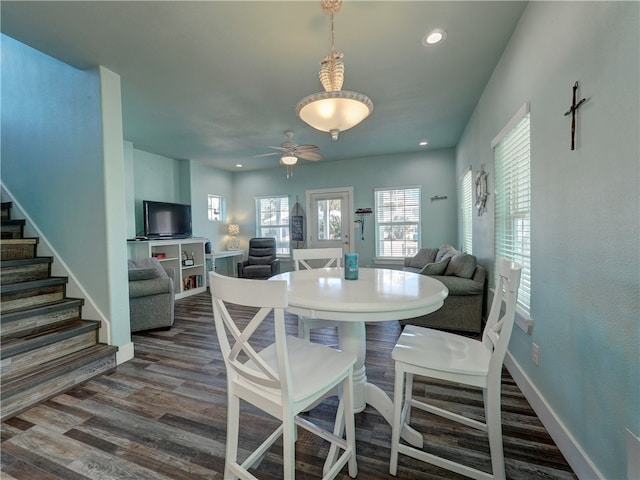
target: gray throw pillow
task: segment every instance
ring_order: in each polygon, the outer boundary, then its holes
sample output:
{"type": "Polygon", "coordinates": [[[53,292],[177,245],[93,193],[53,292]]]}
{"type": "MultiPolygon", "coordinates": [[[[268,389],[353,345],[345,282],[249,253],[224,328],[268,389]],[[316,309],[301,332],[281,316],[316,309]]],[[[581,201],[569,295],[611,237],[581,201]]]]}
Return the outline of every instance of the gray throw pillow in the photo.
{"type": "Polygon", "coordinates": [[[463,253],[459,253],[451,257],[448,265],[444,274],[446,276],[455,276],[470,279],[473,275],[477,266],[477,261],[475,256],[473,255],[463,253]]]}
{"type": "Polygon", "coordinates": [[[160,276],[156,270],[157,269],[150,267],[152,268],[132,268],[128,270],[129,281],[150,280],[148,279],[160,278],[160,276]]]}
{"type": "Polygon", "coordinates": [[[455,254],[460,253],[452,246],[447,244],[443,244],[439,249],[435,259],[435,262],[439,262],[444,259],[453,257],[455,254]]]}
{"type": "Polygon", "coordinates": [[[414,257],[411,258],[408,266],[415,268],[421,268],[428,264],[435,262],[435,257],[438,250],[437,248],[421,248],[414,257]]]}
{"type": "Polygon", "coordinates": [[[420,273],[427,275],[443,275],[446,270],[450,260],[451,259],[447,258],[439,262],[432,263],[428,264],[422,269],[420,273]]]}

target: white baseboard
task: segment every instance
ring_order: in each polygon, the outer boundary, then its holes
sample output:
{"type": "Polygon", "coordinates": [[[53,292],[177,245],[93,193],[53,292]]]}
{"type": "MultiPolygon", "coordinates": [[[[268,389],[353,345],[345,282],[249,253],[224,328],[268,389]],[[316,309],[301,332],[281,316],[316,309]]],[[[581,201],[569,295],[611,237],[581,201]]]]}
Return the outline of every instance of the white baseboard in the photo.
{"type": "Polygon", "coordinates": [[[129,343],[118,347],[118,351],[116,354],[116,365],[119,365],[125,362],[134,358],[134,342],[129,343]]]}
{"type": "Polygon", "coordinates": [[[606,479],[593,463],[561,420],[552,409],[543,396],[512,356],[510,352],[507,353],[504,364],[514,380],[532,407],[538,417],[562,453],[575,474],[581,479],[598,480],[606,479]]]}

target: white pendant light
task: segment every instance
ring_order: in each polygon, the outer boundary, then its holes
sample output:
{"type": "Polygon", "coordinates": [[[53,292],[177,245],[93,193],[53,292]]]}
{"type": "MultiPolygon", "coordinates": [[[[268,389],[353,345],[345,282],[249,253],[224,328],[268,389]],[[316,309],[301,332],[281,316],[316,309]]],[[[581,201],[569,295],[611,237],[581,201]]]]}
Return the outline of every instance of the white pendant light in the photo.
{"type": "Polygon", "coordinates": [[[321,5],[324,12],[331,17],[331,30],[332,52],[322,60],[319,76],[325,91],[309,95],[298,102],[296,106],[296,114],[305,122],[318,130],[330,133],[333,140],[337,140],[340,132],[350,129],[364,120],[373,110],[373,103],[367,96],[356,92],[341,90],[344,78],[344,63],[342,62],[343,54],[336,51],[334,44],[334,15],[341,9],[342,0],[322,0],[321,5]]]}

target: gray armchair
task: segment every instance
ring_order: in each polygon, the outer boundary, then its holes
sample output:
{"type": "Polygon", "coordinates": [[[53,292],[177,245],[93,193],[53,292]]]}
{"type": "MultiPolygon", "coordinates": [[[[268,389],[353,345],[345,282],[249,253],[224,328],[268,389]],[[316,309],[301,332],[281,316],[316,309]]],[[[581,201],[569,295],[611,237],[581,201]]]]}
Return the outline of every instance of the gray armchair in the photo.
{"type": "Polygon", "coordinates": [[[160,262],[155,257],[136,260],[129,260],[128,274],[129,278],[129,295],[131,332],[161,328],[170,329],[174,322],[174,312],[175,292],[174,281],[175,273],[173,268],[163,268],[160,262]]]}
{"type": "Polygon", "coordinates": [[[237,273],[239,278],[260,279],[267,279],[274,275],[278,274],[280,270],[280,263],[276,256],[276,242],[274,238],[262,237],[251,238],[249,244],[248,259],[237,263],[237,273]]]}

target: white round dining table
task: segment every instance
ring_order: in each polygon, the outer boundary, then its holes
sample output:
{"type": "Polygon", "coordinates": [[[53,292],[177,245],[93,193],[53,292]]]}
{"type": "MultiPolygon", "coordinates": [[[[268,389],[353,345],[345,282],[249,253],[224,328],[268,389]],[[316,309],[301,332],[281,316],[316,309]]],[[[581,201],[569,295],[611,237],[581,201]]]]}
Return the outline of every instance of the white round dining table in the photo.
{"type": "MultiPolygon", "coordinates": [[[[440,282],[428,276],[399,270],[375,268],[360,268],[358,280],[345,280],[343,268],[320,268],[287,272],[273,276],[269,280],[283,280],[287,282],[288,296],[288,312],[313,319],[338,320],[339,349],[356,353],[357,360],[354,369],[354,405],[356,413],[364,410],[367,404],[372,406],[391,424],[393,416],[393,405],[389,396],[377,386],[367,381],[365,364],[366,346],[366,335],[365,322],[400,320],[428,314],[440,308],[448,294],[447,288],[440,282]]],[[[422,438],[409,431],[403,431],[403,438],[416,445],[422,445],[422,438]]]]}

